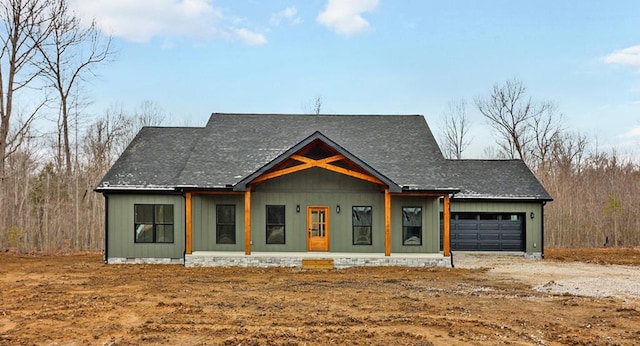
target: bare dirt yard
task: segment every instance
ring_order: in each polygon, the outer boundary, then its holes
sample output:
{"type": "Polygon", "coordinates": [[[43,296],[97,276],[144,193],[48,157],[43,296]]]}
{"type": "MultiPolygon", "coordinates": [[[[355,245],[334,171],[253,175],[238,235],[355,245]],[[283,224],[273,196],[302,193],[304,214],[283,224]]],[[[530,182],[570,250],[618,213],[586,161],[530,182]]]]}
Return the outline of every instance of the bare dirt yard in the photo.
{"type": "Polygon", "coordinates": [[[185,268],[179,265],[104,265],[99,254],[55,256],[27,256],[0,253],[0,345],[137,345],[141,344],[176,345],[306,345],[322,344],[379,345],[474,345],[495,344],[524,345],[640,345],[640,249],[613,249],[575,250],[549,249],[545,260],[529,260],[514,256],[474,254],[454,254],[454,268],[360,268],[325,271],[284,268],[270,269],[248,268],[185,268]]]}

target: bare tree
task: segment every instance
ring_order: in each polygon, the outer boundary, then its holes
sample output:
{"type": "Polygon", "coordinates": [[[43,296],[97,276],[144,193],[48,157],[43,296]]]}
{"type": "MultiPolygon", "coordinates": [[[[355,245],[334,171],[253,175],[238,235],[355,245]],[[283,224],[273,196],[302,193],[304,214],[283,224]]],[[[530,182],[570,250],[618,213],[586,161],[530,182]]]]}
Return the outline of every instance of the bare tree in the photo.
{"type": "Polygon", "coordinates": [[[324,98],[322,96],[318,95],[313,99],[308,103],[310,104],[303,106],[303,110],[305,114],[310,114],[317,115],[321,114],[322,108],[324,102],[324,98]]]}
{"type": "Polygon", "coordinates": [[[166,121],[167,116],[164,110],[155,102],[148,100],[144,100],[134,111],[133,123],[135,126],[135,132],[139,131],[142,127],[147,126],[156,126],[160,125],[166,121]]]}
{"type": "Polygon", "coordinates": [[[558,140],[562,137],[561,116],[556,114],[556,108],[554,104],[548,103],[548,107],[545,111],[533,115],[529,122],[529,126],[532,136],[532,145],[529,150],[529,165],[534,168],[543,165],[547,165],[552,158],[553,154],[553,150],[558,140]]]}
{"type": "Polygon", "coordinates": [[[87,166],[91,166],[91,171],[95,172],[94,178],[99,179],[109,168],[128,143],[127,139],[129,130],[131,127],[131,119],[127,118],[123,112],[114,106],[107,110],[104,116],[93,123],[87,130],[83,139],[82,151],[87,161],[87,166]]]}
{"type": "Polygon", "coordinates": [[[137,108],[132,111],[126,110],[120,105],[116,104],[112,105],[105,111],[104,115],[90,126],[87,133],[83,139],[83,154],[89,158],[89,162],[96,160],[100,163],[104,162],[107,166],[101,168],[108,168],[116,157],[121,154],[142,127],[149,126],[159,126],[166,122],[167,116],[163,109],[156,103],[149,100],[144,100],[137,108]]]}
{"type": "MultiPolygon", "coordinates": [[[[36,115],[46,102],[46,96],[41,100],[31,100],[32,104],[28,106],[24,105],[21,112],[17,110],[16,101],[20,92],[29,87],[36,88],[37,77],[41,75],[41,71],[32,65],[37,53],[36,45],[47,39],[50,32],[47,23],[46,2],[42,0],[0,0],[0,147],[0,232],[5,233],[8,209],[5,205],[6,190],[6,163],[8,158],[17,151],[28,133],[29,128],[36,115]]],[[[5,237],[0,237],[0,246],[5,242],[5,237]]]]}
{"type": "Polygon", "coordinates": [[[470,138],[468,138],[468,134],[470,123],[466,113],[466,101],[462,99],[457,101],[453,101],[449,103],[446,110],[443,115],[442,121],[443,121],[441,139],[445,156],[450,159],[462,159],[462,154],[470,144],[470,138]]]}
{"type": "Polygon", "coordinates": [[[71,174],[72,164],[72,159],[69,128],[72,109],[72,99],[73,93],[88,76],[93,76],[97,65],[107,62],[113,53],[111,49],[111,38],[102,36],[99,31],[94,20],[88,27],[83,27],[80,19],[69,9],[67,0],[49,1],[48,10],[50,18],[51,35],[45,40],[38,42],[37,47],[42,59],[38,64],[38,68],[42,70],[49,84],[57,93],[59,104],[59,114],[58,121],[61,131],[62,143],[65,166],[67,174],[71,174]]]}
{"type": "Polygon", "coordinates": [[[504,154],[509,158],[517,158],[525,160],[527,155],[527,145],[532,141],[534,137],[531,130],[530,122],[532,118],[537,118],[553,109],[552,103],[535,103],[526,94],[526,88],[522,82],[515,78],[507,81],[502,85],[498,84],[494,85],[492,92],[488,97],[482,98],[477,98],[475,103],[479,110],[489,121],[491,125],[498,134],[499,138],[497,143],[504,154]]]}
{"type": "Polygon", "coordinates": [[[544,165],[538,167],[537,172],[539,176],[551,174],[560,179],[570,178],[581,174],[585,163],[585,158],[587,154],[588,139],[586,135],[582,134],[563,131],[558,134],[554,139],[552,144],[549,161],[544,165]]]}
{"type": "Polygon", "coordinates": [[[313,107],[313,111],[315,115],[319,115],[321,112],[322,107],[323,103],[323,99],[321,96],[317,96],[314,101],[313,107]]]}

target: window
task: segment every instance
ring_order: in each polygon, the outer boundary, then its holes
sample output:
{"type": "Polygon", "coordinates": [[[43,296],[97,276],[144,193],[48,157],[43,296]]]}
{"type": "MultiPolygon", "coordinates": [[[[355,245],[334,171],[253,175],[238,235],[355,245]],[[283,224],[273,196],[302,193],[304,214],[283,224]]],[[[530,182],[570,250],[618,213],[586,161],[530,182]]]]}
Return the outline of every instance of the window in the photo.
{"type": "Polygon", "coordinates": [[[470,220],[475,221],[478,219],[478,215],[477,214],[465,213],[459,213],[461,214],[457,214],[458,219],[461,220],[470,220]]]}
{"type": "Polygon", "coordinates": [[[498,215],[496,214],[480,214],[479,216],[481,221],[487,221],[494,220],[498,220],[498,215]]]}
{"type": "Polygon", "coordinates": [[[422,207],[402,207],[403,233],[403,245],[422,245],[422,207]]]}
{"type": "Polygon", "coordinates": [[[173,243],[174,239],[174,214],[173,205],[136,204],[134,207],[134,241],[137,243],[173,243]]]}
{"type": "Polygon", "coordinates": [[[216,244],[236,244],[236,230],[235,209],[235,205],[216,205],[216,244]]]}
{"type": "Polygon", "coordinates": [[[372,206],[353,206],[352,209],[352,218],[353,240],[353,245],[372,245],[372,206]]]}
{"type": "Polygon", "coordinates": [[[266,205],[266,244],[285,244],[285,205],[266,205]]]}

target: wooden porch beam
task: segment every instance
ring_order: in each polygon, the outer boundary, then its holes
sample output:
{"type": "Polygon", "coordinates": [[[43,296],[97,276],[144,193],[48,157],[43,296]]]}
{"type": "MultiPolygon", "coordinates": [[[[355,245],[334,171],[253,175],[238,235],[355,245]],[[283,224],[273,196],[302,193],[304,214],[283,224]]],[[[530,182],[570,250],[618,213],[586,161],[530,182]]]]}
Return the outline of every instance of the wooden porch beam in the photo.
{"type": "Polygon", "coordinates": [[[310,163],[314,164],[321,163],[329,163],[342,160],[347,158],[345,156],[340,154],[317,160],[305,157],[305,156],[295,154],[291,156],[292,159],[305,163],[310,163]]]}
{"type": "Polygon", "coordinates": [[[186,217],[185,243],[185,254],[192,254],[192,192],[187,192],[185,197],[186,203],[185,209],[186,217]]]}
{"type": "Polygon", "coordinates": [[[393,197],[394,196],[415,197],[443,197],[447,195],[446,193],[442,193],[424,192],[394,192],[396,193],[391,193],[393,197]]]}
{"type": "Polygon", "coordinates": [[[347,158],[342,155],[333,155],[333,156],[318,160],[311,159],[294,153],[291,158],[304,163],[299,165],[263,174],[252,181],[253,184],[260,183],[270,179],[293,173],[314,167],[318,167],[352,177],[374,183],[380,185],[385,185],[382,181],[370,175],[365,174],[352,170],[329,164],[332,162],[338,161],[347,158]]]}
{"type": "Polygon", "coordinates": [[[348,176],[367,181],[380,185],[386,185],[382,181],[372,176],[361,173],[351,170],[336,166],[328,164],[319,164],[316,166],[348,176]]]}
{"type": "Polygon", "coordinates": [[[244,202],[244,207],[245,229],[245,238],[244,243],[245,247],[245,255],[251,255],[251,187],[252,186],[248,185],[244,194],[245,199],[244,202]]]}
{"type": "Polygon", "coordinates": [[[193,196],[194,195],[239,195],[244,193],[240,191],[192,191],[188,192],[193,196]]]}
{"type": "Polygon", "coordinates": [[[443,246],[444,256],[450,256],[450,198],[447,193],[444,197],[443,215],[444,227],[443,238],[444,236],[443,242],[443,246]]]}
{"type": "Polygon", "coordinates": [[[384,207],[385,211],[384,213],[385,219],[385,223],[384,227],[385,231],[385,256],[390,256],[391,252],[391,233],[390,235],[391,227],[391,197],[389,192],[389,188],[385,188],[384,193],[384,207]]]}
{"type": "Polygon", "coordinates": [[[293,173],[307,169],[313,167],[313,165],[308,163],[303,164],[299,165],[272,172],[266,173],[254,179],[251,183],[259,183],[271,179],[281,176],[293,173]]]}

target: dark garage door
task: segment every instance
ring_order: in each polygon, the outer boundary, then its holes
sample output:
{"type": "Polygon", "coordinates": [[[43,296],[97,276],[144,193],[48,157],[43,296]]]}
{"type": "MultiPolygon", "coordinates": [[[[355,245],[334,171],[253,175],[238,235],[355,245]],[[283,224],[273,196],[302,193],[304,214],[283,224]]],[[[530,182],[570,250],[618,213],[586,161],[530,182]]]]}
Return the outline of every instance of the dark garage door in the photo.
{"type": "MultiPolygon", "coordinates": [[[[525,214],[517,213],[451,213],[450,238],[451,251],[525,251],[524,218],[525,214]]],[[[443,222],[441,222],[441,251],[443,248],[443,222]]]]}

